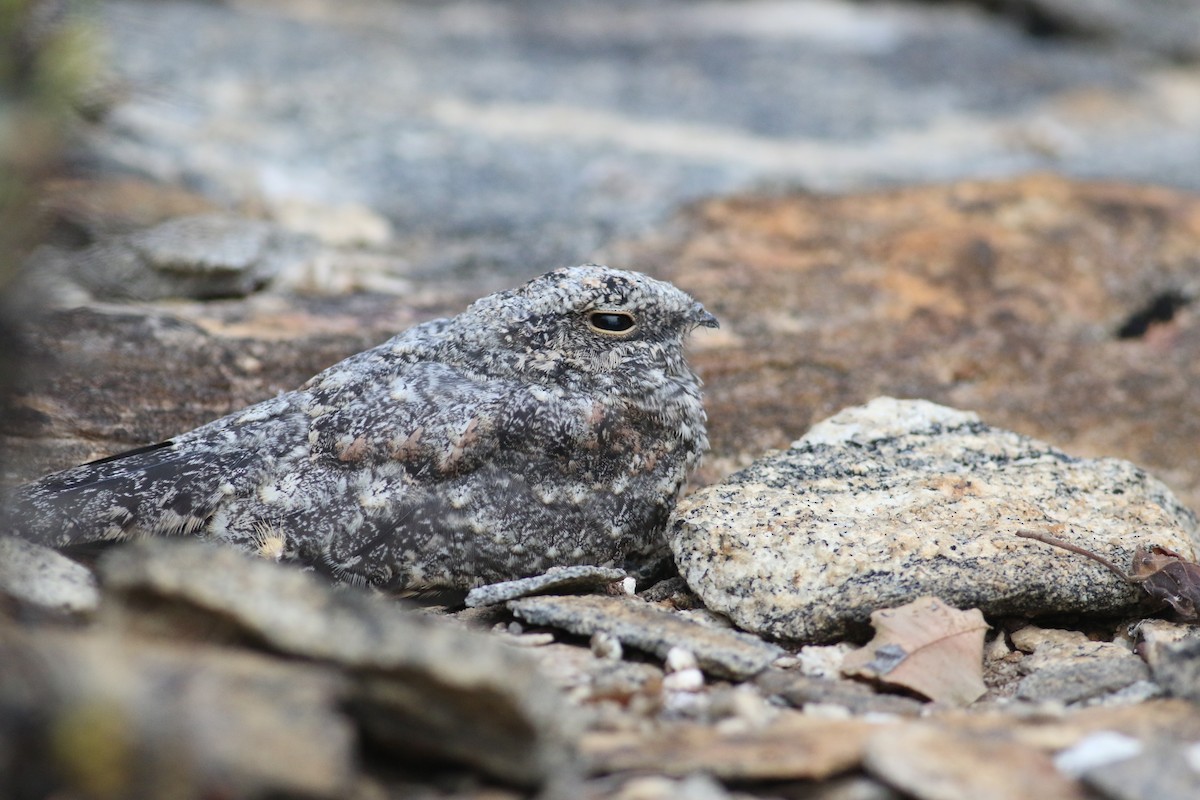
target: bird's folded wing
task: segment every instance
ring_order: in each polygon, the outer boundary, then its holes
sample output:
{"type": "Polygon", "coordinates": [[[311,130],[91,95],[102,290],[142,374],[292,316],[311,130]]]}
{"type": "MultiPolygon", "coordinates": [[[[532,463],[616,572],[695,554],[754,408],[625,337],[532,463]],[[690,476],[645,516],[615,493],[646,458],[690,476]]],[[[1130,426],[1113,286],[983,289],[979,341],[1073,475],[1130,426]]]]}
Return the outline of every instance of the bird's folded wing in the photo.
{"type": "Polygon", "coordinates": [[[17,487],[0,502],[5,531],[46,545],[60,547],[94,541],[127,539],[142,535],[176,535],[193,533],[203,528],[221,500],[251,485],[290,439],[303,438],[302,421],[285,395],[209,424],[171,440],[127,451],[47,476],[35,482],[17,487]]]}
{"type": "Polygon", "coordinates": [[[313,459],[354,467],[389,464],[406,472],[411,478],[435,480],[474,469],[485,463],[513,459],[523,454],[560,458],[603,437],[609,416],[602,404],[585,395],[567,395],[552,389],[479,374],[453,365],[427,360],[374,368],[370,380],[332,372],[309,387],[310,439],[313,459]]]}

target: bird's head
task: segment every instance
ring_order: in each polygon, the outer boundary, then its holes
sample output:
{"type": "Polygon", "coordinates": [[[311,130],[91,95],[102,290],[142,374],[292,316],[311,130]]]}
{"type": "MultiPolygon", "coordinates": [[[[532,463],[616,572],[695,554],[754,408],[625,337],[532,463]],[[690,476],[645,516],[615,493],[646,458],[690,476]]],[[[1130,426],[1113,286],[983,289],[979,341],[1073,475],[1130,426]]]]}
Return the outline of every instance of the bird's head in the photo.
{"type": "Polygon", "coordinates": [[[467,311],[492,340],[491,351],[511,354],[513,364],[523,375],[572,388],[595,387],[617,382],[626,390],[663,381],[695,380],[683,357],[683,340],[697,327],[718,327],[717,319],[691,297],[671,284],[637,273],[592,264],[550,271],[519,288],[480,299],[467,311]]]}

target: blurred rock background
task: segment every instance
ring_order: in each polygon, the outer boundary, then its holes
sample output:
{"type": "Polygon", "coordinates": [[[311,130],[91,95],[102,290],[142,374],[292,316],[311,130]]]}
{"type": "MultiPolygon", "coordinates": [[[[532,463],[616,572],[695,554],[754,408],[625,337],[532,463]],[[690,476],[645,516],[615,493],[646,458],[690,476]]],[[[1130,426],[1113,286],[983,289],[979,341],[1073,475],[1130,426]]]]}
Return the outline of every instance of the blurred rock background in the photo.
{"type": "Polygon", "coordinates": [[[1195,189],[1200,185],[1200,83],[1195,66],[1200,10],[1184,1],[906,3],[829,0],[640,3],[474,2],[145,2],[118,0],[94,6],[121,90],[103,124],[88,130],[85,149],[93,170],[189,189],[226,208],[250,209],[340,243],[375,245],[395,258],[406,274],[482,274],[498,282],[594,256],[603,244],[653,227],[689,200],[749,188],[839,190],[1052,170],[1075,176],[1117,178],[1195,189]]]}

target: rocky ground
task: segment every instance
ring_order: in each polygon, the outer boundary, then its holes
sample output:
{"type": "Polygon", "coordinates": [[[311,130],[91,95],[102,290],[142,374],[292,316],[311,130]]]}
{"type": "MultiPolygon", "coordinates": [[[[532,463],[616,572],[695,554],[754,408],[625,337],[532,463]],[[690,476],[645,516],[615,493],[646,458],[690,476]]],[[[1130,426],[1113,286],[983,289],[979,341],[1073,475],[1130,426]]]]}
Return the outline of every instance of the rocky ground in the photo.
{"type": "Polygon", "coordinates": [[[598,260],[671,278],[717,313],[723,329],[695,339],[691,357],[704,377],[714,449],[667,531],[674,565],[648,579],[585,570],[417,609],[199,544],[147,543],[79,561],[0,538],[0,795],[18,797],[384,797],[1191,798],[1200,793],[1200,635],[1195,620],[1200,489],[1200,331],[1194,305],[1200,294],[1200,20],[1190,2],[991,0],[973,5],[809,0],[691,3],[111,2],[93,9],[103,48],[71,146],[57,166],[32,169],[46,241],[7,288],[6,319],[26,364],[0,415],[5,484],[169,436],[281,390],[408,325],[458,310],[476,296],[562,264],[598,260]],[[1109,558],[1116,570],[1043,541],[1048,535],[1109,558]]]}

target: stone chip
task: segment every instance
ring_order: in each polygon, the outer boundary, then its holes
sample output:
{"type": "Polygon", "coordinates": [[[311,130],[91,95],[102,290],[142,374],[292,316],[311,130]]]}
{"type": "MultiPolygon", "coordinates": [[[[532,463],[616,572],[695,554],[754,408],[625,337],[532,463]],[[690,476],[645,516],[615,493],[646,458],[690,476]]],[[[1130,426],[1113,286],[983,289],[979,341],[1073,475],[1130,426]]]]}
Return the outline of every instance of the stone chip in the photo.
{"type": "Polygon", "coordinates": [[[651,653],[665,659],[672,648],[681,647],[693,653],[701,669],[717,676],[738,679],[748,678],[764,670],[783,653],[782,649],[753,635],[729,629],[709,627],[683,618],[638,600],[615,597],[591,596],[569,596],[565,597],[534,597],[511,601],[508,606],[516,616],[530,623],[562,628],[577,635],[588,636],[604,630],[625,645],[651,653]]]}

